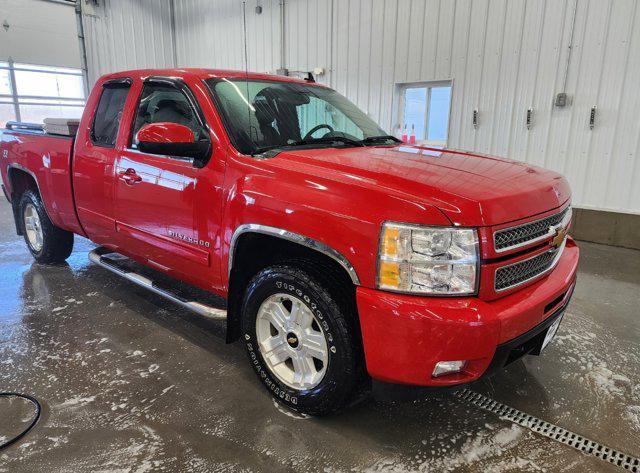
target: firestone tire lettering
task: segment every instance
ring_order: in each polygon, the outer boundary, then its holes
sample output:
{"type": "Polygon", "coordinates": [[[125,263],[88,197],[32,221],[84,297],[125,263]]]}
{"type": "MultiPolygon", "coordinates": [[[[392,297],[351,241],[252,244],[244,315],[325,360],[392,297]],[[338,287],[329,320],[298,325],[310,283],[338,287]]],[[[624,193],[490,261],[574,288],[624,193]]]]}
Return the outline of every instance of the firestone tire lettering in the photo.
{"type": "Polygon", "coordinates": [[[248,285],[242,306],[242,319],[245,344],[249,359],[259,379],[276,400],[297,411],[312,415],[324,415],[340,409],[350,401],[357,390],[356,386],[362,385],[364,369],[356,352],[358,340],[345,319],[345,310],[340,310],[347,305],[331,288],[331,283],[321,285],[318,281],[325,281],[322,273],[289,265],[269,267],[258,273],[248,285]],[[323,331],[328,348],[328,360],[323,379],[314,387],[307,390],[297,390],[284,384],[272,373],[264,362],[260,349],[256,342],[255,326],[258,309],[264,300],[273,295],[280,292],[293,295],[305,302],[323,331]]]}

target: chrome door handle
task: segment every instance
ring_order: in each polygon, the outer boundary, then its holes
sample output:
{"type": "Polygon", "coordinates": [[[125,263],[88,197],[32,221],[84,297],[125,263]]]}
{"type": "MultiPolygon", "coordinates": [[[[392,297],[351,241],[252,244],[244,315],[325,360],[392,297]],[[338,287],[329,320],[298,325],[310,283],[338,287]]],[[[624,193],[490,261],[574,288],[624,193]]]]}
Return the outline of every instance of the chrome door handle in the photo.
{"type": "Polygon", "coordinates": [[[137,183],[142,182],[142,177],[137,174],[133,168],[130,168],[125,171],[118,174],[118,178],[123,181],[127,184],[132,185],[137,183]]]}

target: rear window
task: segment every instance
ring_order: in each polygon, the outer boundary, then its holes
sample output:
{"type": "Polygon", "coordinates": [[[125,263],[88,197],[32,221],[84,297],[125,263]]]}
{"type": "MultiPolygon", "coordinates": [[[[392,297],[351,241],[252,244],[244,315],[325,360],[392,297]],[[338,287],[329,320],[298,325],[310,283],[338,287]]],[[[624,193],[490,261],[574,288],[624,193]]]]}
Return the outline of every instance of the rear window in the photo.
{"type": "Polygon", "coordinates": [[[91,132],[92,142],[96,145],[106,147],[115,147],[116,140],[126,98],[129,91],[129,84],[118,84],[118,86],[105,86],[102,93],[97,107],[91,132]]]}

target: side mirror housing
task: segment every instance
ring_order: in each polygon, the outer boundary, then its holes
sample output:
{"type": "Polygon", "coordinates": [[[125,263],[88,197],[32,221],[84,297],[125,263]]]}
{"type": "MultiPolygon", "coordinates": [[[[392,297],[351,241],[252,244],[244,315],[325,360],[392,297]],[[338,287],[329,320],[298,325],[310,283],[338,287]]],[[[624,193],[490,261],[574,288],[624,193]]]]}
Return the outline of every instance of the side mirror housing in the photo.
{"type": "Polygon", "coordinates": [[[189,128],[180,124],[169,122],[159,122],[145,125],[136,133],[137,148],[142,152],[153,154],[190,158],[194,160],[193,164],[197,167],[202,167],[206,162],[211,151],[211,144],[208,140],[196,141],[193,131],[189,128]]]}

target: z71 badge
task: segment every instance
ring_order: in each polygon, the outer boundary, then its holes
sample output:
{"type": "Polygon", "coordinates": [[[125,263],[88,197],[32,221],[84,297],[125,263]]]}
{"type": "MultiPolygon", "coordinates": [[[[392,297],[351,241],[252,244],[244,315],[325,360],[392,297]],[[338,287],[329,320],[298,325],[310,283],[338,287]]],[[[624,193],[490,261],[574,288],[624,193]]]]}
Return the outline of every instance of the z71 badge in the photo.
{"type": "Polygon", "coordinates": [[[169,229],[168,233],[170,237],[179,239],[188,243],[201,246],[208,248],[210,247],[210,241],[201,240],[177,233],[169,229]]]}

